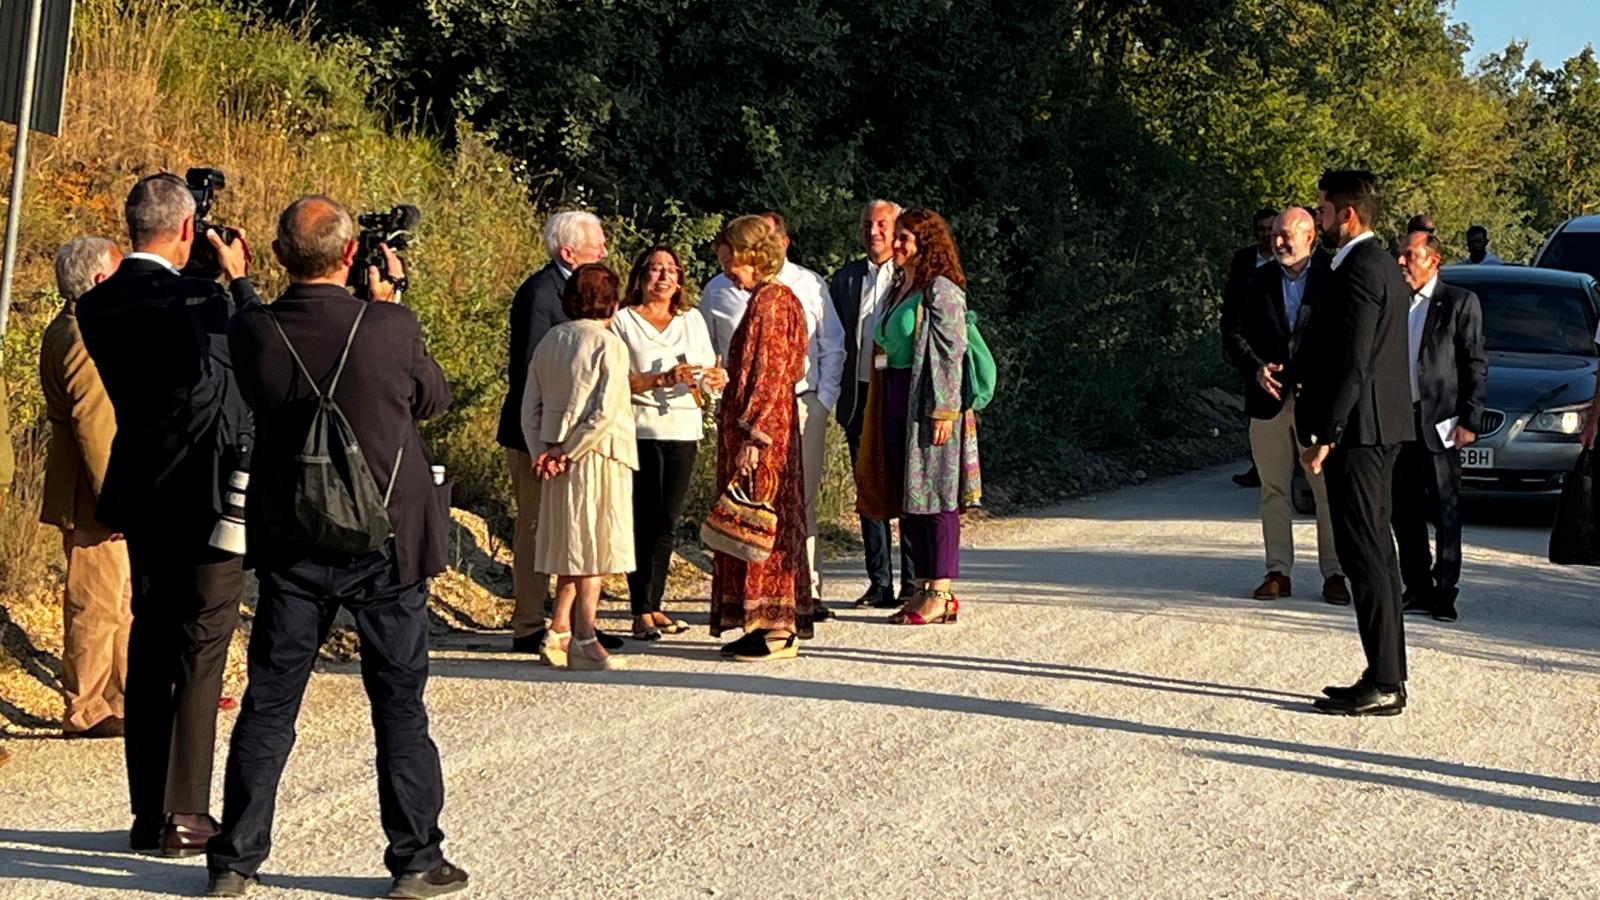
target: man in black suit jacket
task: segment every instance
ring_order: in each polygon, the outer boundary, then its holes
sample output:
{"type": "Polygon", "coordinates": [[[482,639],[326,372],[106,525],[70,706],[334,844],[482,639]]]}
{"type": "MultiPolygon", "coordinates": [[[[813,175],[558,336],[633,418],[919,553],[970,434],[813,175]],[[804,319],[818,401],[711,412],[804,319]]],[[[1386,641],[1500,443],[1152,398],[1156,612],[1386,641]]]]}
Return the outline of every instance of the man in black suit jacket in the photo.
{"type": "MultiPolygon", "coordinates": [[[[1224,355],[1228,353],[1227,336],[1236,329],[1237,310],[1241,305],[1254,272],[1272,262],[1275,257],[1272,244],[1272,232],[1278,211],[1268,208],[1261,208],[1253,215],[1252,226],[1254,243],[1237,250],[1230,259],[1223,295],[1220,326],[1224,341],[1224,355]]],[[[1256,466],[1252,465],[1248,471],[1233,476],[1234,483],[1241,487],[1260,487],[1260,481],[1256,466]]],[[[1246,382],[1246,389],[1253,381],[1253,377],[1246,382]]]]}
{"type": "Polygon", "coordinates": [[[1410,292],[1399,269],[1369,228],[1378,211],[1377,179],[1368,172],[1347,170],[1327,172],[1319,183],[1318,220],[1325,241],[1340,247],[1330,264],[1332,275],[1319,305],[1297,407],[1298,434],[1310,445],[1301,458],[1308,473],[1325,472],[1337,554],[1349,580],[1368,666],[1354,685],[1326,687],[1316,707],[1327,712],[1356,715],[1394,715],[1405,708],[1406,659],[1398,571],[1390,529],[1393,472],[1399,444],[1414,437],[1414,423],[1407,394],[1406,315],[1410,292]]]}
{"type": "Polygon", "coordinates": [[[1442,246],[1432,232],[1414,231],[1405,236],[1398,260],[1413,294],[1408,313],[1410,384],[1415,413],[1416,438],[1401,445],[1396,468],[1393,521],[1404,587],[1404,611],[1428,613],[1436,620],[1448,622],[1457,620],[1455,604],[1461,567],[1460,448],[1473,443],[1481,429],[1487,393],[1487,363],[1480,301],[1473,292],[1439,281],[1442,246]],[[1436,527],[1437,559],[1431,559],[1428,544],[1428,522],[1436,527]]]}
{"type": "MultiPolygon", "coordinates": [[[[1230,330],[1224,334],[1224,349],[1230,361],[1249,381],[1246,391],[1246,412],[1251,418],[1249,433],[1253,460],[1261,482],[1259,507],[1266,554],[1266,575],[1252,596],[1264,602],[1290,596],[1294,557],[1293,512],[1290,496],[1296,458],[1302,447],[1295,435],[1293,390],[1317,302],[1329,278],[1328,259],[1315,251],[1316,226],[1312,215],[1303,207],[1289,207],[1273,223],[1273,240],[1277,263],[1252,270],[1249,282],[1238,298],[1230,330]]],[[[1322,476],[1307,475],[1316,500],[1319,565],[1323,578],[1322,595],[1330,603],[1349,604],[1349,596],[1335,550],[1322,476]]]]}
{"type": "Polygon", "coordinates": [[[296,714],[323,638],[341,606],[352,612],[360,639],[363,681],[373,706],[381,821],[389,843],[384,860],[395,880],[391,896],[431,896],[466,886],[466,874],[444,860],[438,823],[444,797],[438,751],[429,737],[424,695],[428,672],[427,578],[445,569],[448,516],[444,487],[435,485],[417,423],[443,412],[452,400],[443,372],[426,351],[416,314],[399,304],[400,263],[386,248],[387,272],[369,271],[373,302],[354,298],[345,285],[358,248],[349,213],[325,196],[299,198],[280,215],[273,251],[290,276],[290,287],[276,302],[242,311],[227,329],[242,392],[254,412],[259,431],[247,504],[251,559],[261,587],[249,652],[249,683],[232,737],[226,773],[222,830],[207,848],[211,896],[234,896],[250,886],[267,855],[278,783],[293,743],[296,714]],[[292,521],[298,461],[321,394],[331,396],[347,419],[379,489],[385,492],[392,534],[387,546],[358,556],[309,546],[282,522],[292,521]]]}
{"type": "Polygon", "coordinates": [[[125,746],[133,824],[129,840],[134,849],[182,856],[197,853],[216,829],[209,808],[216,717],[229,645],[237,623],[244,578],[241,559],[208,545],[222,508],[222,485],[252,439],[249,415],[236,390],[224,331],[236,308],[259,304],[246,274],[247,251],[242,237],[229,246],[208,233],[230,285],[180,275],[193,246],[195,202],[184,181],[165,172],[139,180],[124,205],[133,248],[116,272],[78,299],[77,313],[81,334],[114,409],[117,424],[96,516],[112,532],[126,535],[132,572],[132,608],[125,701],[125,746]]]}
{"type": "MultiPolygon", "coordinates": [[[[590,212],[568,211],[553,215],[544,226],[543,241],[549,262],[526,280],[514,296],[510,310],[508,377],[509,389],[500,414],[497,441],[506,449],[516,503],[513,548],[513,567],[515,606],[510,623],[513,652],[537,653],[543,643],[545,614],[551,587],[549,575],[533,571],[541,480],[533,470],[533,457],[529,455],[521,427],[521,408],[529,367],[535,348],[550,328],[567,320],[559,299],[568,275],[581,265],[603,261],[608,251],[601,221],[590,212]]],[[[602,644],[608,649],[618,649],[621,639],[601,634],[602,644]]]]}
{"type": "MultiPolygon", "coordinates": [[[[865,409],[873,362],[873,332],[884,303],[892,293],[895,273],[891,250],[900,205],[877,198],[863,208],[860,223],[860,242],[867,255],[843,266],[829,278],[828,291],[845,332],[846,359],[835,416],[846,435],[853,470],[865,422],[865,409]]],[[[860,517],[869,587],[855,605],[888,608],[903,604],[894,587],[889,521],[864,517],[860,517]]],[[[902,592],[911,592],[915,584],[911,558],[902,538],[900,551],[902,592]]]]}

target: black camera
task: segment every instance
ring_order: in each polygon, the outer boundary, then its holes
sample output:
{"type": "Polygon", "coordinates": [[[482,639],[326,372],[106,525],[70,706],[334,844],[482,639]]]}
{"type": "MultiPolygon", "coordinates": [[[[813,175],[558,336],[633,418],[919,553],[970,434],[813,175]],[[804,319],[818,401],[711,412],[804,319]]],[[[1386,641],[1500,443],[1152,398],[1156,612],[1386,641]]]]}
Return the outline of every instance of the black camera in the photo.
{"type": "Polygon", "coordinates": [[[215,230],[225,244],[232,245],[240,236],[236,229],[209,221],[208,217],[217,191],[226,188],[226,175],[221,169],[197,167],[186,171],[186,183],[196,203],[194,222],[195,235],[189,260],[183,269],[183,274],[215,281],[222,275],[222,268],[215,249],[207,237],[208,230],[215,230]]]}
{"type": "Polygon", "coordinates": [[[421,212],[415,205],[401,204],[386,212],[372,212],[360,214],[356,219],[360,227],[357,252],[350,269],[347,283],[359,298],[371,299],[368,268],[375,267],[382,279],[395,282],[397,290],[405,290],[406,277],[392,278],[387,274],[387,262],[380,245],[385,245],[398,255],[403,255],[415,238],[413,231],[421,221],[421,212]]]}

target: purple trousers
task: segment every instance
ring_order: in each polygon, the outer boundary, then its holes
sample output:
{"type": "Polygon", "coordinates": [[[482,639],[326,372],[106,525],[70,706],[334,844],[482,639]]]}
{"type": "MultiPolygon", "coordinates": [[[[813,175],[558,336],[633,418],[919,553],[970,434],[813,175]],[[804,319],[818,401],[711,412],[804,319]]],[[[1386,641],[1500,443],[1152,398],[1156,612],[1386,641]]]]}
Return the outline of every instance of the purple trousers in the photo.
{"type": "MultiPolygon", "coordinates": [[[[912,560],[913,570],[919,579],[953,579],[959,577],[960,512],[954,510],[930,514],[904,514],[899,521],[912,560]]],[[[886,451],[902,463],[898,469],[903,472],[906,449],[909,399],[912,377],[910,368],[891,368],[886,371],[887,388],[884,420],[886,451]]]]}

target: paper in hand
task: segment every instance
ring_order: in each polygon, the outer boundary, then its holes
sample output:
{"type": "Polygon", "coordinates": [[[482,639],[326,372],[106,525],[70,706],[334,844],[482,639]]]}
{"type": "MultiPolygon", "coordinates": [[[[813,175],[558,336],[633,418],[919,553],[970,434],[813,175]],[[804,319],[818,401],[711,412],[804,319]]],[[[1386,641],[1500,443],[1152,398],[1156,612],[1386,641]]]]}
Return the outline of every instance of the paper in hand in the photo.
{"type": "Polygon", "coordinates": [[[1446,449],[1450,449],[1456,447],[1455,443],[1451,438],[1451,434],[1457,426],[1459,421],[1459,417],[1452,417],[1444,421],[1437,423],[1435,427],[1443,444],[1446,449]]]}

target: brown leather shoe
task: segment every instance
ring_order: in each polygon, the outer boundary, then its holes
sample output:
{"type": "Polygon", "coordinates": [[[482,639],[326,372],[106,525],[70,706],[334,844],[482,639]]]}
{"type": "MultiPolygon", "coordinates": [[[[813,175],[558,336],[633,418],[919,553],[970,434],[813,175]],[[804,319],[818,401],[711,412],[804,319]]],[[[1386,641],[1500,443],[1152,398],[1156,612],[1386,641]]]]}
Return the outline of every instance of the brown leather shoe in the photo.
{"type": "Polygon", "coordinates": [[[1322,596],[1325,601],[1334,605],[1347,605],[1351,604],[1351,597],[1343,575],[1335,575],[1327,578],[1324,583],[1322,590],[1322,596]]]}
{"type": "Polygon", "coordinates": [[[196,856],[204,853],[209,839],[217,834],[220,829],[215,820],[208,815],[203,817],[199,823],[179,823],[170,818],[167,825],[162,830],[160,852],[162,856],[174,858],[196,856]]]}
{"type": "Polygon", "coordinates": [[[1288,576],[1281,573],[1269,572],[1260,586],[1256,588],[1253,594],[1255,599],[1267,601],[1290,597],[1292,595],[1291,588],[1291,580],[1288,576]]]}
{"type": "Polygon", "coordinates": [[[90,727],[81,731],[64,731],[62,737],[66,739],[94,739],[119,738],[125,735],[124,719],[116,716],[108,716],[90,727]]]}

